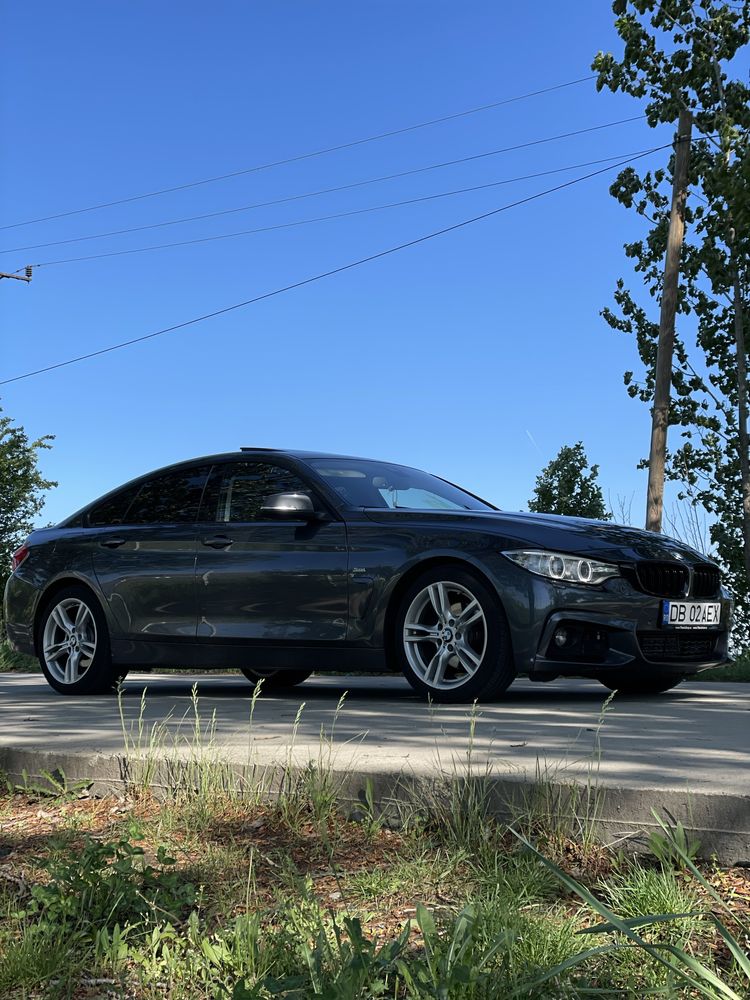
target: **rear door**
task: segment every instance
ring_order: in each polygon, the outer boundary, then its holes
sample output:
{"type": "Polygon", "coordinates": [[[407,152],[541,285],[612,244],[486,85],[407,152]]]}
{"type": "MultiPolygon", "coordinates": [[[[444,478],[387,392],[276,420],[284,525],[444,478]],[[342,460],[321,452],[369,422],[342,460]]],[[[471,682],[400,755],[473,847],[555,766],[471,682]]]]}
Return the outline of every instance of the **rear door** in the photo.
{"type": "Polygon", "coordinates": [[[197,570],[199,615],[198,636],[235,640],[295,641],[299,643],[336,641],[346,638],[348,614],[348,555],[345,523],[328,510],[326,520],[272,520],[260,513],[265,499],[277,493],[306,493],[321,511],[325,505],[313,488],[290,467],[270,461],[248,459],[216,466],[206,490],[199,528],[197,570]]]}
{"type": "Polygon", "coordinates": [[[202,495],[208,480],[210,463],[180,468],[148,479],[95,507],[88,516],[92,531],[94,569],[100,585],[123,635],[134,639],[195,638],[197,622],[195,567],[197,539],[197,520],[202,495]]]}

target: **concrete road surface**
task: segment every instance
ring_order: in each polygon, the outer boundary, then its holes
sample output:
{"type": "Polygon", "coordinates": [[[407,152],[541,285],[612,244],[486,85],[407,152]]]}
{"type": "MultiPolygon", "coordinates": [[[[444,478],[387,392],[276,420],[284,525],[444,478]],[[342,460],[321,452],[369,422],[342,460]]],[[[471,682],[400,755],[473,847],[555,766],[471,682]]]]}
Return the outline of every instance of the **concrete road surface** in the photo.
{"type": "MultiPolygon", "coordinates": [[[[135,739],[144,694],[142,745],[152,725],[162,726],[165,746],[186,745],[195,720],[191,686],[197,683],[198,709],[204,726],[215,718],[214,744],[219,752],[238,764],[280,764],[318,759],[323,745],[330,766],[357,777],[433,779],[462,771],[470,746],[475,769],[490,768],[500,782],[533,782],[540,777],[556,785],[594,782],[607,791],[602,824],[610,834],[652,827],[651,808],[669,809],[697,830],[707,848],[744,860],[750,858],[750,685],[689,682],[665,695],[636,698],[615,696],[604,711],[607,691],[594,681],[559,680],[543,686],[519,679],[500,703],[476,707],[424,704],[400,677],[318,677],[286,693],[258,697],[251,722],[252,687],[239,675],[132,675],[127,679],[122,700],[125,734],[135,739]]],[[[66,698],[52,691],[40,675],[0,674],[0,765],[15,776],[25,768],[30,775],[66,763],[65,774],[105,779],[116,773],[106,762],[123,757],[125,738],[116,697],[66,698]]]]}

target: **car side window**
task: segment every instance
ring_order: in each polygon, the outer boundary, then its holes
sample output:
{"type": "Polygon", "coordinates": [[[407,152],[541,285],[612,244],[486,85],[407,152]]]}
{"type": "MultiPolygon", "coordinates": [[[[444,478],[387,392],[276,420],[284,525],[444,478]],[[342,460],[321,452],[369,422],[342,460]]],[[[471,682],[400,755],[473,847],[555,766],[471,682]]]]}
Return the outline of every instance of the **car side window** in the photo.
{"type": "Polygon", "coordinates": [[[124,523],[131,524],[188,523],[197,521],[200,503],[210,470],[210,465],[190,467],[161,475],[145,481],[131,505],[124,523]]]}
{"type": "Polygon", "coordinates": [[[428,490],[417,488],[410,488],[403,490],[387,487],[378,487],[378,492],[389,508],[394,509],[401,507],[417,510],[453,510],[460,509],[457,504],[428,490]]]}
{"type": "Polygon", "coordinates": [[[134,499],[141,489],[141,484],[136,484],[106,498],[88,511],[87,517],[88,525],[92,527],[99,527],[124,524],[127,513],[134,499]]]}
{"type": "Polygon", "coordinates": [[[223,523],[246,523],[265,519],[260,510],[267,498],[280,493],[298,493],[310,496],[315,505],[316,499],[311,489],[292,471],[269,463],[248,461],[231,463],[216,467],[206,496],[201,518],[223,523]]]}

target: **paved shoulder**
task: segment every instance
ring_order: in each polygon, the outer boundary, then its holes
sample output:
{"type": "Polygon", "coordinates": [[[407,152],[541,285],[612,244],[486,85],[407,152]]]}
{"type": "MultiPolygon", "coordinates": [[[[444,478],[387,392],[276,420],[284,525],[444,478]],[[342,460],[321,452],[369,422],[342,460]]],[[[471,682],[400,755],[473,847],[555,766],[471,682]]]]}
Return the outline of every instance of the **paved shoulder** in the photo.
{"type": "MultiPolygon", "coordinates": [[[[495,777],[531,781],[540,773],[552,782],[592,781],[633,796],[648,793],[639,807],[645,817],[668,800],[690,809],[706,797],[702,826],[746,831],[750,855],[750,685],[693,682],[662,696],[627,698],[616,696],[605,706],[607,692],[593,681],[563,681],[542,685],[518,681],[498,704],[475,706],[429,705],[417,699],[401,677],[318,677],[287,693],[261,696],[252,708],[252,689],[239,676],[134,675],[128,677],[121,704],[126,732],[134,732],[140,715],[147,732],[155,723],[163,727],[167,741],[187,736],[195,720],[192,690],[196,684],[198,710],[204,722],[215,718],[214,746],[229,759],[266,764],[285,763],[293,740],[295,761],[319,758],[322,731],[332,767],[364,774],[451,775],[464,769],[471,740],[473,766],[490,767],[495,777]]],[[[117,698],[65,698],[52,691],[41,676],[26,674],[0,674],[1,759],[19,761],[18,753],[122,755],[125,739],[117,698]]]]}

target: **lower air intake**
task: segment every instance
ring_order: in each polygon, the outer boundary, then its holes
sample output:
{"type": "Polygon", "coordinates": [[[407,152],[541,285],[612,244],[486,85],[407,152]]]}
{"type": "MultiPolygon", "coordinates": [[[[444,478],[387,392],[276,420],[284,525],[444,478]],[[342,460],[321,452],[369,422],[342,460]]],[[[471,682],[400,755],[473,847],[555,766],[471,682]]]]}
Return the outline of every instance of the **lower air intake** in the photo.
{"type": "Polygon", "coordinates": [[[715,632],[694,631],[689,634],[682,634],[662,632],[639,632],[637,636],[641,652],[645,659],[656,662],[684,660],[696,662],[713,659],[719,635],[715,632]]]}

